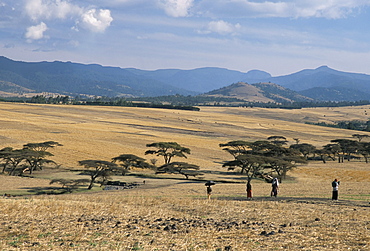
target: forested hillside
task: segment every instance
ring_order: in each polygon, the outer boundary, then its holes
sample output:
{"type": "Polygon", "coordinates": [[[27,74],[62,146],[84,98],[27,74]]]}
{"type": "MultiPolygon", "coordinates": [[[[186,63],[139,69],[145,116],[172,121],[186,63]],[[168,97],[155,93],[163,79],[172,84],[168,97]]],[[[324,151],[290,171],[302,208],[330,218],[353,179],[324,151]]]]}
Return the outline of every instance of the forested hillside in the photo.
{"type": "Polygon", "coordinates": [[[317,100],[322,101],[351,101],[370,100],[370,76],[365,74],[349,73],[337,71],[325,66],[314,69],[307,69],[291,74],[283,76],[272,76],[266,72],[258,70],[251,70],[245,73],[238,71],[212,67],[207,67],[189,70],[171,69],[162,69],[153,71],[130,68],[108,67],[95,64],[88,65],[69,62],[24,62],[16,61],[0,56],[0,96],[21,96],[46,93],[50,95],[86,96],[129,97],[150,97],[172,95],[192,96],[207,93],[207,95],[223,95],[228,97],[237,98],[253,102],[289,102],[317,100]],[[234,84],[241,82],[254,86],[246,88],[236,88],[234,84]],[[218,93],[220,90],[223,94],[218,93]]]}

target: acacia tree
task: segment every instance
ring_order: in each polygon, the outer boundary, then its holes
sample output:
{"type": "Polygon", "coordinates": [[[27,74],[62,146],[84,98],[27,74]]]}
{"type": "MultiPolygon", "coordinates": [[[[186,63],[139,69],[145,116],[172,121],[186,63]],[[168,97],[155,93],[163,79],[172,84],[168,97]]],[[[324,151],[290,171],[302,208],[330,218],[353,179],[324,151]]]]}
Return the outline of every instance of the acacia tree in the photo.
{"type": "Polygon", "coordinates": [[[2,164],[3,166],[2,173],[6,173],[4,172],[9,168],[8,172],[10,176],[11,175],[15,175],[16,170],[25,159],[24,150],[22,149],[14,149],[11,147],[7,147],[0,150],[0,158],[3,162],[2,164]]]}
{"type": "Polygon", "coordinates": [[[336,158],[337,155],[338,157],[341,150],[339,144],[326,144],[328,145],[324,145],[322,149],[323,151],[322,153],[326,155],[331,159],[334,161],[336,158]]]}
{"type": "Polygon", "coordinates": [[[57,146],[63,146],[57,142],[53,141],[45,141],[47,142],[35,143],[29,143],[24,145],[23,147],[24,153],[26,157],[25,159],[28,163],[29,165],[28,169],[29,169],[30,174],[32,174],[32,172],[38,168],[39,168],[41,171],[44,164],[56,164],[54,161],[46,159],[47,157],[54,156],[53,154],[47,151],[48,149],[53,148],[57,146]]]}
{"type": "Polygon", "coordinates": [[[299,154],[296,150],[284,147],[283,148],[283,144],[278,144],[268,141],[256,141],[251,144],[252,151],[251,153],[256,155],[260,155],[270,157],[290,156],[294,156],[298,154],[299,154]]]}
{"type": "Polygon", "coordinates": [[[274,144],[279,145],[284,145],[288,142],[286,138],[287,137],[281,136],[271,136],[266,139],[270,141],[274,144]]]}
{"type": "Polygon", "coordinates": [[[23,172],[25,172],[27,169],[31,175],[34,171],[38,169],[42,170],[44,165],[47,164],[52,164],[56,165],[56,163],[52,160],[46,159],[46,157],[55,156],[49,152],[45,151],[37,151],[29,149],[23,149],[23,152],[25,159],[29,166],[24,168],[23,172]]]}
{"type": "MultiPolygon", "coordinates": [[[[256,141],[251,145],[253,150],[252,153],[263,156],[263,160],[265,161],[265,169],[269,168],[276,173],[281,183],[282,179],[286,177],[286,173],[296,167],[296,163],[306,163],[305,158],[300,156],[302,152],[298,151],[298,147],[284,147],[282,143],[277,143],[266,141],[256,141]]],[[[296,146],[301,144],[296,144],[292,146],[296,146]]],[[[307,146],[307,148],[312,148],[307,146]]]]}
{"type": "Polygon", "coordinates": [[[324,149],[316,149],[314,152],[315,156],[318,155],[316,156],[320,156],[320,159],[324,162],[322,163],[326,163],[327,158],[330,154],[331,153],[324,149]]]}
{"type": "Polygon", "coordinates": [[[241,168],[241,173],[245,173],[247,177],[247,184],[250,190],[252,187],[251,182],[252,178],[259,177],[263,172],[265,161],[265,157],[256,155],[248,154],[242,154],[237,156],[236,156],[234,160],[225,162],[222,167],[228,167],[228,170],[233,170],[236,168],[241,168]]]}
{"type": "Polygon", "coordinates": [[[316,147],[310,144],[306,143],[302,143],[300,144],[294,144],[290,146],[290,149],[294,149],[300,152],[307,161],[308,155],[315,153],[316,149],[316,147]]]}
{"type": "Polygon", "coordinates": [[[275,172],[280,180],[285,177],[287,172],[293,169],[296,165],[296,163],[305,163],[305,160],[299,156],[300,152],[293,148],[282,147],[285,144],[280,141],[285,141],[285,138],[278,136],[273,136],[268,139],[276,141],[278,138],[280,142],[273,142],[264,140],[252,142],[238,141],[232,141],[225,144],[220,144],[221,147],[227,147],[223,149],[229,152],[234,158],[234,160],[228,161],[223,164],[223,167],[228,167],[228,170],[233,170],[237,168],[241,169],[240,173],[246,174],[248,181],[256,177],[262,177],[266,179],[268,173],[264,170],[272,170],[269,172],[275,172]]]}
{"type": "Polygon", "coordinates": [[[45,141],[47,142],[37,143],[29,143],[24,145],[23,148],[27,149],[31,149],[35,151],[45,151],[49,149],[49,148],[53,148],[57,146],[61,146],[63,145],[59,143],[54,141],[45,141]]]}
{"type": "Polygon", "coordinates": [[[250,153],[257,155],[265,155],[263,156],[274,154],[278,154],[278,149],[282,149],[281,147],[269,141],[264,140],[260,140],[251,143],[252,152],[250,153]]]}
{"type": "Polygon", "coordinates": [[[226,151],[229,153],[235,158],[239,155],[244,154],[248,154],[252,150],[250,142],[239,140],[235,140],[237,141],[231,141],[223,144],[219,144],[220,147],[225,147],[222,149],[226,151]]]}
{"type": "Polygon", "coordinates": [[[287,172],[293,170],[296,166],[297,162],[302,164],[306,163],[306,160],[301,157],[297,156],[283,156],[278,158],[274,157],[268,157],[265,159],[267,166],[273,170],[277,175],[280,182],[282,182],[282,179],[286,177],[287,172]]]}
{"type": "Polygon", "coordinates": [[[88,187],[89,190],[92,189],[94,183],[96,179],[100,177],[106,179],[110,176],[110,174],[119,170],[120,168],[117,164],[112,162],[101,160],[81,160],[83,161],[79,161],[78,164],[90,170],[87,171],[90,177],[90,183],[88,187]]]}
{"type": "Polygon", "coordinates": [[[370,142],[359,142],[359,146],[358,153],[360,153],[364,158],[366,163],[368,163],[368,161],[370,154],[370,142]]]}
{"type": "Polygon", "coordinates": [[[352,137],[357,138],[358,142],[361,142],[362,140],[362,139],[370,137],[369,135],[365,134],[353,134],[352,137]]]}
{"type": "Polygon", "coordinates": [[[259,156],[251,154],[243,154],[236,156],[234,160],[228,161],[223,164],[223,167],[227,167],[229,171],[230,170],[235,170],[235,168],[239,168],[241,169],[240,173],[246,175],[248,179],[251,179],[257,176],[262,171],[264,167],[263,164],[266,164],[265,159],[263,156],[259,156]]]}
{"type": "Polygon", "coordinates": [[[184,162],[171,162],[173,163],[168,163],[161,166],[157,168],[156,174],[160,173],[179,174],[184,175],[188,180],[189,176],[193,176],[195,177],[203,174],[197,171],[198,170],[200,169],[199,166],[192,164],[191,164],[184,162]]]}
{"type": "Polygon", "coordinates": [[[43,165],[53,163],[51,164],[56,164],[55,162],[46,158],[49,156],[54,156],[50,152],[40,150],[38,151],[25,147],[22,149],[14,149],[10,147],[7,147],[0,150],[0,158],[3,162],[2,165],[3,167],[2,172],[8,171],[9,175],[15,175],[19,173],[22,174],[27,170],[31,173],[38,168],[42,170],[43,165]]]}
{"type": "Polygon", "coordinates": [[[157,156],[162,156],[164,159],[164,164],[169,164],[171,161],[173,157],[180,157],[187,158],[186,154],[190,154],[190,149],[185,147],[183,147],[176,142],[158,142],[149,144],[145,145],[148,147],[153,147],[157,149],[155,150],[147,150],[144,155],[150,154],[154,154],[157,156]]]}
{"type": "Polygon", "coordinates": [[[121,166],[123,170],[122,174],[124,175],[132,168],[130,167],[145,168],[153,168],[153,166],[146,162],[146,160],[142,158],[132,154],[122,154],[118,156],[111,159],[113,163],[120,162],[121,162],[120,166],[121,166]]]}
{"type": "Polygon", "coordinates": [[[339,146],[341,150],[341,154],[338,159],[338,160],[339,163],[344,162],[344,159],[346,155],[349,162],[351,158],[351,154],[356,152],[358,148],[359,145],[357,141],[346,139],[334,139],[336,140],[331,140],[331,142],[337,143],[339,146]]]}

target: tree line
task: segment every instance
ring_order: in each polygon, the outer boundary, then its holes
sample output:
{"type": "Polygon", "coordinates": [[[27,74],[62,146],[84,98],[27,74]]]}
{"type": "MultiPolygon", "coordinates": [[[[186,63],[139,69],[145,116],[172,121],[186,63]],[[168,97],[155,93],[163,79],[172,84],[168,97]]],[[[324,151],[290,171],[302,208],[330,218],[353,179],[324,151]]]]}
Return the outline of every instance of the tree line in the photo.
{"type": "MultiPolygon", "coordinates": [[[[228,170],[244,174],[249,182],[256,178],[271,182],[274,176],[281,181],[286,178],[287,173],[295,168],[299,164],[305,164],[311,160],[320,160],[324,162],[338,160],[338,163],[342,163],[346,160],[363,157],[367,163],[370,156],[370,142],[363,141],[370,135],[360,134],[352,134],[353,139],[335,139],[320,148],[307,143],[301,143],[298,138],[294,138],[294,143],[288,146],[288,140],[283,136],[271,136],[266,139],[252,142],[241,140],[237,140],[219,144],[220,148],[230,154],[232,159],[226,161],[221,165],[228,170]]],[[[92,189],[95,183],[105,184],[110,180],[112,175],[126,175],[132,168],[151,169],[157,174],[177,174],[182,175],[187,179],[204,175],[198,165],[180,161],[174,161],[175,158],[186,158],[191,152],[190,148],[184,147],[176,142],[155,142],[146,145],[149,149],[145,151],[144,155],[154,155],[162,159],[163,165],[157,166],[157,159],[148,160],[132,154],[122,154],[107,160],[97,160],[91,159],[78,161],[78,165],[85,167],[83,174],[88,175],[89,179],[70,180],[64,179],[53,179],[51,183],[60,183],[68,192],[84,183],[88,183],[88,189],[92,189]]],[[[52,140],[40,143],[27,143],[20,149],[15,149],[11,147],[6,147],[0,150],[0,164],[3,174],[18,175],[32,174],[34,171],[41,170],[46,166],[58,164],[48,158],[54,156],[50,151],[55,147],[63,146],[59,143],[52,140]]]]}
{"type": "Polygon", "coordinates": [[[341,121],[330,123],[323,122],[313,123],[308,123],[306,124],[310,124],[322,126],[336,128],[344,129],[361,131],[365,131],[369,132],[370,130],[370,120],[366,121],[354,120],[350,121],[341,121]]]}
{"type": "Polygon", "coordinates": [[[71,98],[68,96],[64,96],[48,97],[44,95],[36,95],[30,99],[23,102],[33,103],[46,104],[60,104],[83,105],[106,106],[116,106],[133,107],[156,108],[169,109],[190,110],[197,111],[201,110],[197,107],[181,104],[165,104],[158,102],[136,102],[128,100],[125,98],[96,97],[92,98],[83,98],[79,97],[71,98]]]}
{"type": "Polygon", "coordinates": [[[114,97],[102,96],[88,97],[78,96],[74,97],[57,95],[59,96],[36,95],[30,98],[2,98],[1,101],[34,103],[49,104],[62,104],[85,105],[115,106],[138,107],[145,107],[156,108],[173,109],[198,110],[197,106],[210,106],[233,107],[255,107],[268,108],[291,109],[295,109],[319,107],[334,107],[355,106],[370,105],[370,100],[350,101],[318,101],[302,102],[298,101],[292,102],[250,102],[242,99],[229,97],[216,97],[203,95],[187,96],[176,94],[172,95],[151,97],[114,97]]]}

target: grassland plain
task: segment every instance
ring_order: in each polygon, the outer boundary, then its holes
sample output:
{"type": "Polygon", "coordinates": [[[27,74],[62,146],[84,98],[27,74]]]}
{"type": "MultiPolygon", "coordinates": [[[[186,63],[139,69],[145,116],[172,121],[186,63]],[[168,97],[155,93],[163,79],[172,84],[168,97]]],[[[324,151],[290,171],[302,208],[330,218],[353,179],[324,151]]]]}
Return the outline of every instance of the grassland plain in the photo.
{"type": "MultiPolygon", "coordinates": [[[[65,171],[82,168],[77,165],[77,161],[87,159],[98,159],[107,160],[124,153],[132,153],[145,158],[155,158],[151,156],[145,156],[146,144],[161,141],[174,141],[192,150],[186,161],[200,166],[205,173],[204,178],[222,181],[215,184],[211,201],[206,199],[204,182],[176,179],[145,178],[146,183],[133,190],[102,191],[98,188],[90,192],[59,195],[32,195],[12,197],[0,198],[0,249],[5,250],[278,250],[370,250],[370,188],[370,164],[359,161],[340,164],[333,162],[324,163],[313,162],[295,169],[281,185],[280,197],[269,198],[270,184],[253,180],[253,201],[246,201],[244,177],[236,174],[228,174],[220,165],[231,157],[220,149],[219,144],[238,139],[252,141],[264,139],[272,135],[285,136],[293,144],[293,138],[299,138],[302,143],[310,143],[319,147],[337,138],[351,138],[351,134],[359,132],[309,125],[304,122],[326,122],[357,119],[367,121],[369,107],[316,108],[296,110],[204,107],[199,112],[143,108],[40,105],[0,103],[0,147],[22,148],[22,144],[52,140],[64,145],[52,150],[56,162],[62,166],[58,169],[44,171],[31,178],[0,176],[0,192],[17,194],[50,186],[49,179],[57,177],[80,178],[77,172],[65,171]],[[330,201],[330,183],[333,178],[341,179],[339,202],[330,201]]],[[[143,176],[117,177],[129,182],[143,183],[143,176]]],[[[180,177],[161,175],[167,177],[180,177]]]]}

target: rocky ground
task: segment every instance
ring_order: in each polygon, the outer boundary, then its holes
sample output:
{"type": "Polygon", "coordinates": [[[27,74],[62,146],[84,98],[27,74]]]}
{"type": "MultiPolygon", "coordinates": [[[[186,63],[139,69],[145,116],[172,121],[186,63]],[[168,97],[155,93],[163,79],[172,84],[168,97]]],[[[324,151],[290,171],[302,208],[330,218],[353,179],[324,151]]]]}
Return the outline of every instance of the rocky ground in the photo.
{"type": "Polygon", "coordinates": [[[0,198],[2,213],[0,228],[1,237],[0,246],[3,250],[155,250],[297,250],[368,250],[370,241],[370,203],[362,201],[358,202],[341,200],[333,202],[329,199],[299,198],[279,198],[257,197],[250,201],[240,197],[219,197],[208,200],[202,197],[145,196],[145,189],[135,189],[76,195],[43,196],[24,198],[0,198]]]}

